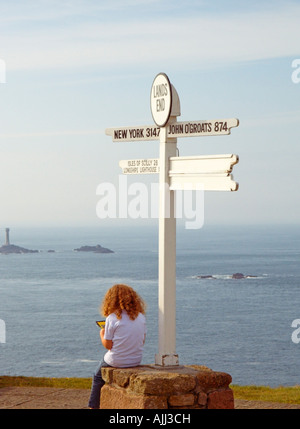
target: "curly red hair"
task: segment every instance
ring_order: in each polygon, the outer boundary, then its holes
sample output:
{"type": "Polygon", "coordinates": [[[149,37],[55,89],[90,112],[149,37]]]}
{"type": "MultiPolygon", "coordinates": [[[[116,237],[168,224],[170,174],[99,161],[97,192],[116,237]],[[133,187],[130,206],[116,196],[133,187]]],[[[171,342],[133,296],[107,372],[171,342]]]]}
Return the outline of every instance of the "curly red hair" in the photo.
{"type": "Polygon", "coordinates": [[[145,303],[141,297],[129,286],[122,284],[116,284],[109,289],[106,293],[101,306],[101,312],[105,317],[114,312],[119,320],[122,316],[122,310],[126,311],[130,319],[133,320],[137,317],[139,313],[145,314],[146,307],[145,303]]]}

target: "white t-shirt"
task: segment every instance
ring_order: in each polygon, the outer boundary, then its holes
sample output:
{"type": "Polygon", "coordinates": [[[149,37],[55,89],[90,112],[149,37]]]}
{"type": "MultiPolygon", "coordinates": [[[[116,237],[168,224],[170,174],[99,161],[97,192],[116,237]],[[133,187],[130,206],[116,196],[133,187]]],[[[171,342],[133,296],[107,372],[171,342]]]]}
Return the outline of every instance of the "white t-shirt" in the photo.
{"type": "Polygon", "coordinates": [[[104,356],[104,361],[109,365],[117,367],[130,367],[139,365],[142,359],[144,338],[146,331],[146,321],[145,316],[140,312],[134,321],[130,319],[126,311],[122,310],[122,319],[118,319],[114,313],[110,314],[106,319],[104,339],[113,341],[113,347],[104,356]]]}

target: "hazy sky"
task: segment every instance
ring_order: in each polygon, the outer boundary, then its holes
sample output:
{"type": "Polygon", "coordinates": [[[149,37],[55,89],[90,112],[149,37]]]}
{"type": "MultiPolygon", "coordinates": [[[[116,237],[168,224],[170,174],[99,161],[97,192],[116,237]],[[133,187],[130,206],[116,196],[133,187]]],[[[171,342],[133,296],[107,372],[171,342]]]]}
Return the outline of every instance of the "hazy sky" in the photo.
{"type": "MultiPolygon", "coordinates": [[[[135,158],[157,158],[159,141],[115,143],[104,133],[107,127],[153,125],[150,107],[150,90],[154,77],[160,72],[165,72],[179,94],[181,105],[181,121],[229,118],[238,118],[241,124],[228,136],[177,139],[180,155],[192,155],[234,153],[239,155],[240,161],[233,171],[234,178],[240,185],[238,192],[206,192],[205,197],[205,222],[221,224],[274,223],[298,224],[300,219],[299,178],[300,138],[300,1],[249,1],[167,0],[61,0],[0,1],[0,79],[0,148],[0,228],[8,226],[96,226],[104,222],[96,216],[97,187],[102,181],[117,184],[121,170],[118,165],[119,160],[135,158]],[[4,84],[3,62],[6,66],[4,84]]],[[[154,176],[135,176],[134,180],[146,181],[157,180],[154,176]]]]}

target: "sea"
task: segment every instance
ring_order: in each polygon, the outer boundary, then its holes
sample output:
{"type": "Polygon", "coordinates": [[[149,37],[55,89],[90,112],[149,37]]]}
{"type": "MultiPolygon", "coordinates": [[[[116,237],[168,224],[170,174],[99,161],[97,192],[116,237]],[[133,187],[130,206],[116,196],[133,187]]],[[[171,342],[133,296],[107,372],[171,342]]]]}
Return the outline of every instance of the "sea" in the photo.
{"type": "MultiPolygon", "coordinates": [[[[122,225],[118,226],[65,228],[13,228],[10,232],[11,244],[39,251],[38,253],[0,255],[0,375],[52,377],[92,377],[105,352],[99,338],[99,329],[94,321],[101,319],[99,307],[106,291],[113,285],[120,282],[132,286],[147,303],[147,335],[142,364],[153,364],[158,348],[158,225],[122,225]],[[77,252],[75,248],[98,245],[111,249],[114,253],[77,252]]],[[[189,230],[180,225],[177,227],[176,284],[176,349],[180,365],[204,365],[214,370],[231,374],[233,384],[244,385],[295,386],[300,384],[300,228],[296,225],[204,225],[200,230],[189,230]],[[246,278],[236,279],[232,278],[233,273],[242,273],[246,278]]],[[[4,228],[0,235],[4,237],[4,228]]]]}

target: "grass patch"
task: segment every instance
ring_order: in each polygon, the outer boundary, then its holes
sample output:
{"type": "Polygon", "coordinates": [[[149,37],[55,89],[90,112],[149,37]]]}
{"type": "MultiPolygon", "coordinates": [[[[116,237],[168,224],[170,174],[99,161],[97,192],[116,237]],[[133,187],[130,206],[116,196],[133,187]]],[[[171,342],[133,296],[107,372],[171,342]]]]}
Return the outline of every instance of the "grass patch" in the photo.
{"type": "Polygon", "coordinates": [[[273,388],[266,386],[246,386],[230,385],[231,389],[233,390],[235,399],[254,400],[261,401],[274,402],[290,404],[300,404],[300,386],[285,387],[281,386],[273,388]]]}
{"type": "Polygon", "coordinates": [[[0,388],[13,386],[18,387],[50,387],[59,388],[82,389],[90,389],[92,382],[90,378],[59,378],[37,377],[11,376],[0,376],[0,388]]]}

